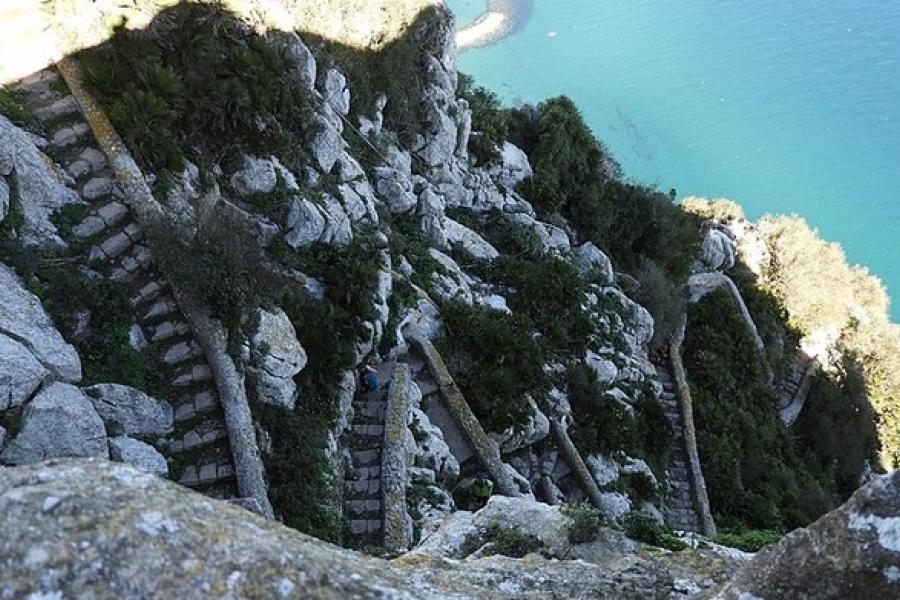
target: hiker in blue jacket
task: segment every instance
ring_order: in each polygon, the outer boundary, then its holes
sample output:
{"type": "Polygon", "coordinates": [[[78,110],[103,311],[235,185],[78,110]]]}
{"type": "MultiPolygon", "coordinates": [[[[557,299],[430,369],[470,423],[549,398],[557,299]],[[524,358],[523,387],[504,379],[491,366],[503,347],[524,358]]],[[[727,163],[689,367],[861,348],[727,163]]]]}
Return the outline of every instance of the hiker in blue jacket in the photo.
{"type": "Polygon", "coordinates": [[[363,393],[367,393],[378,390],[380,386],[377,370],[373,367],[371,363],[367,361],[365,364],[360,366],[360,381],[363,393]]]}

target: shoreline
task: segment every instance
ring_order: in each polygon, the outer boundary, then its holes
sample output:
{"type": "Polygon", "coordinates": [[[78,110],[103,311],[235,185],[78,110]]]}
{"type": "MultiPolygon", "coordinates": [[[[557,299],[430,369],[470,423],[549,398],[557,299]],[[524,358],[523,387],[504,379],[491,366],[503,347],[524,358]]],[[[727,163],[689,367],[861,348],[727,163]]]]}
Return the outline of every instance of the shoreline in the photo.
{"type": "Polygon", "coordinates": [[[533,0],[486,0],[486,6],[484,11],[470,23],[457,31],[456,37],[457,51],[462,52],[468,49],[488,46],[514,34],[522,29],[530,19],[533,7],[533,0]]]}

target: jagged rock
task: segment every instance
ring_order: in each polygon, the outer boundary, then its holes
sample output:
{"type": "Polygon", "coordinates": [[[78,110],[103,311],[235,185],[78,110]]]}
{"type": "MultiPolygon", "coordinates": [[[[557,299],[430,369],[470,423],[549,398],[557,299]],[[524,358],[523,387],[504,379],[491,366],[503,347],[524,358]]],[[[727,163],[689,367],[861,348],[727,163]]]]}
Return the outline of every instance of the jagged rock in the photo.
{"type": "Polygon", "coordinates": [[[260,158],[252,156],[245,156],[242,168],[231,176],[230,181],[233,188],[240,194],[244,196],[271,193],[275,188],[277,181],[275,165],[271,159],[260,158]]]}
{"type": "Polygon", "coordinates": [[[174,410],[169,402],[155,398],[133,387],[117,384],[98,384],[84,389],[97,413],[107,425],[111,433],[130,435],[162,435],[172,431],[174,420],[174,410]]]}
{"type": "Polygon", "coordinates": [[[585,357],[585,363],[593,369],[597,377],[597,380],[602,384],[609,384],[615,381],[620,371],[614,362],[595,353],[591,350],[587,350],[585,357]]]}
{"type": "Polygon", "coordinates": [[[428,166],[438,166],[446,162],[454,155],[457,143],[457,129],[455,121],[442,110],[433,104],[429,104],[426,109],[425,122],[426,129],[423,146],[417,150],[417,154],[428,166]]]}
{"type": "Polygon", "coordinates": [[[332,196],[326,193],[322,195],[322,211],[326,221],[325,230],[322,237],[323,242],[339,245],[347,245],[352,239],[352,235],[351,220],[340,203],[332,196]]]}
{"type": "Polygon", "coordinates": [[[640,474],[647,478],[654,486],[658,485],[657,479],[651,468],[649,466],[644,460],[631,457],[628,457],[621,469],[624,474],[640,474]]]}
{"type": "Polygon", "coordinates": [[[851,598],[900,598],[900,483],[900,470],[878,478],[853,494],[848,502],[804,529],[796,530],[774,545],[761,550],[715,598],[745,600],[756,598],[813,598],[824,600],[851,598]]]}
{"type": "Polygon", "coordinates": [[[560,228],[550,224],[541,222],[526,213],[520,212],[506,214],[506,219],[530,230],[537,234],[541,242],[543,252],[564,254],[569,252],[571,247],[568,235],[560,228]]]}
{"type": "Polygon", "coordinates": [[[457,246],[473,258],[480,260],[492,261],[499,256],[499,252],[476,232],[449,218],[445,218],[444,222],[446,239],[450,245],[457,246]]]}
{"type": "Polygon", "coordinates": [[[0,114],[0,164],[7,166],[5,176],[15,174],[16,190],[15,196],[23,217],[23,223],[19,230],[23,244],[30,245],[64,247],[65,243],[58,235],[57,230],[51,221],[51,216],[68,204],[82,203],[78,194],[64,185],[63,174],[57,171],[53,164],[35,145],[33,140],[26,132],[12,124],[6,117],[0,114]]]}
{"type": "Polygon", "coordinates": [[[296,34],[290,33],[285,33],[281,46],[284,50],[287,58],[294,63],[294,69],[289,72],[289,77],[296,83],[311,91],[315,88],[317,69],[315,58],[308,48],[296,34]]]}
{"type": "Polygon", "coordinates": [[[460,559],[468,556],[488,542],[488,531],[493,528],[514,529],[522,533],[536,536],[547,546],[562,545],[565,541],[569,519],[561,512],[560,508],[540,503],[524,498],[513,498],[495,495],[490,497],[486,505],[476,512],[458,511],[449,515],[431,535],[409,553],[413,555],[435,556],[460,559]]]}
{"type": "Polygon", "coordinates": [[[50,458],[67,457],[108,457],[106,433],[101,419],[89,400],[81,390],[70,384],[57,382],[43,389],[24,409],[22,428],[0,456],[2,463],[20,465],[33,463],[50,458]]]}
{"type": "Polygon", "coordinates": [[[451,495],[441,487],[434,485],[428,485],[419,499],[415,507],[421,516],[416,522],[421,531],[420,539],[424,539],[437,529],[444,518],[455,510],[455,504],[451,495]]]}
{"type": "Polygon", "coordinates": [[[114,461],[126,463],[146,472],[162,477],[168,477],[168,465],[164,456],[150,445],[126,436],[108,438],[110,457],[114,461]]]}
{"type": "Polygon", "coordinates": [[[494,167],[490,171],[491,175],[499,184],[511,189],[515,188],[520,182],[532,176],[533,172],[525,152],[516,146],[505,140],[500,149],[500,164],[494,167]]]}
{"type": "Polygon", "coordinates": [[[38,388],[49,375],[49,371],[38,362],[27,348],[15,340],[4,335],[0,334],[0,413],[9,409],[22,405],[38,388]]]}
{"type": "Polygon", "coordinates": [[[445,206],[439,195],[429,186],[419,195],[418,209],[420,220],[420,227],[428,242],[434,247],[446,249],[448,245],[447,233],[445,229],[447,220],[444,213],[445,206]]]}
{"type": "Polygon", "coordinates": [[[734,267],[735,261],[735,243],[726,233],[715,228],[710,228],[700,245],[698,258],[704,270],[717,271],[725,271],[734,267]]]}
{"type": "Polygon", "coordinates": [[[452,480],[459,476],[460,466],[444,439],[442,431],[432,423],[426,414],[416,407],[410,411],[409,426],[415,442],[415,449],[414,464],[418,467],[424,468],[434,472],[435,479],[442,480],[452,480]]]}
{"type": "Polygon", "coordinates": [[[457,140],[455,153],[456,157],[462,161],[467,161],[469,156],[468,149],[469,140],[472,133],[472,113],[468,101],[460,97],[457,101],[457,140]]]}
{"type": "Polygon", "coordinates": [[[13,338],[22,345],[47,369],[56,377],[64,381],[75,382],[81,380],[81,363],[75,348],[66,342],[54,326],[38,298],[25,289],[12,269],[0,263],[0,333],[13,338]]]}
{"type": "Polygon", "coordinates": [[[316,115],[312,129],[314,133],[309,143],[309,149],[315,162],[323,174],[329,173],[343,152],[345,144],[340,131],[337,126],[321,115],[316,115]]]}
{"type": "Polygon", "coordinates": [[[292,198],[289,203],[285,224],[288,230],[284,237],[285,242],[290,246],[295,249],[307,246],[321,240],[325,232],[326,220],[317,206],[309,200],[302,198],[292,198]]]}
{"type": "Polygon", "coordinates": [[[537,406],[533,400],[529,397],[529,403],[531,410],[528,420],[522,425],[518,427],[512,427],[500,434],[494,433],[489,434],[498,444],[502,453],[507,454],[535,443],[547,437],[550,432],[550,424],[548,418],[537,406]]]}
{"type": "Polygon", "coordinates": [[[620,472],[620,468],[617,462],[607,457],[595,454],[587,457],[586,462],[596,482],[599,486],[604,486],[613,483],[619,478],[620,472]]]}
{"type": "Polygon", "coordinates": [[[270,311],[257,308],[254,317],[256,325],[244,349],[248,372],[251,376],[257,398],[264,403],[293,410],[297,397],[297,389],[293,378],[306,366],[307,355],[297,339],[295,330],[290,320],[281,308],[276,308],[270,311]]]}
{"type": "Polygon", "coordinates": [[[632,507],[630,500],[625,495],[614,492],[601,492],[600,497],[600,504],[598,508],[607,521],[613,523],[621,523],[627,514],[631,511],[632,507]]]}
{"type": "Polygon", "coordinates": [[[445,273],[433,272],[432,277],[434,284],[434,292],[440,297],[447,300],[458,299],[468,304],[473,303],[473,297],[471,289],[471,280],[460,268],[456,262],[450,257],[431,247],[428,252],[430,257],[436,260],[442,267],[445,273]]]}
{"type": "Polygon", "coordinates": [[[409,176],[396,168],[390,167],[377,167],[375,171],[377,179],[375,186],[378,193],[384,200],[390,212],[396,214],[408,212],[416,207],[417,201],[409,176]]]}
{"type": "Polygon", "coordinates": [[[6,438],[7,433],[5,429],[1,425],[0,427],[0,451],[4,450],[3,449],[6,438]]]}
{"type": "Polygon", "coordinates": [[[326,101],[333,109],[342,115],[346,116],[349,112],[350,106],[350,92],[346,85],[346,78],[341,73],[334,69],[330,69],[326,72],[323,87],[323,95],[326,101]]]}
{"type": "Polygon", "coordinates": [[[505,297],[497,294],[486,294],[473,292],[473,299],[478,305],[485,306],[494,310],[508,314],[512,314],[512,312],[508,305],[505,297]]]}
{"type": "MultiPolygon", "coordinates": [[[[547,560],[535,555],[520,561],[501,556],[459,562],[420,554],[406,554],[392,562],[349,551],[299,533],[233,505],[202,496],[187,489],[124,464],[83,460],[52,462],[0,471],[0,564],[3,593],[12,598],[59,598],[118,597],[203,598],[216,593],[240,598],[295,597],[376,599],[517,598],[534,600],[557,597],[579,600],[610,597],[625,600],[666,600],[673,588],[673,578],[662,559],[629,555],[592,564],[579,560],[547,560]]],[[[554,527],[560,509],[533,504],[535,508],[507,511],[540,532],[554,527]],[[553,509],[553,521],[546,521],[544,509],[553,509]]]]}
{"type": "Polygon", "coordinates": [[[592,272],[599,272],[602,276],[605,283],[612,284],[615,278],[613,268],[610,259],[598,248],[592,242],[587,242],[573,249],[573,253],[574,265],[581,275],[584,276],[592,272]]]}
{"type": "Polygon", "coordinates": [[[603,295],[616,301],[621,308],[623,316],[627,324],[625,339],[629,346],[629,354],[633,356],[642,356],[646,354],[646,348],[653,336],[654,328],[654,319],[644,307],[630,299],[619,289],[613,287],[603,288],[603,295]]]}
{"type": "Polygon", "coordinates": [[[4,178],[0,175],[0,222],[2,222],[6,217],[9,211],[10,203],[10,191],[9,186],[4,178]]]}

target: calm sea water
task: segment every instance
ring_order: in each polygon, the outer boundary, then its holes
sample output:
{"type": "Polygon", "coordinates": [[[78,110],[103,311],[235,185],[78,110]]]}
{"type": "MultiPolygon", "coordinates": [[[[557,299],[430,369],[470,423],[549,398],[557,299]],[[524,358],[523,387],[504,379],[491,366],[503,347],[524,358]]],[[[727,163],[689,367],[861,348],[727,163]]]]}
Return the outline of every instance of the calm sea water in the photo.
{"type": "MultiPolygon", "coordinates": [[[[900,2],[893,0],[586,0],[536,0],[531,19],[522,31],[489,47],[465,52],[459,66],[510,103],[532,102],[563,93],[575,98],[598,137],[607,144],[630,177],[665,189],[676,188],[678,195],[725,196],[740,202],[752,219],[768,212],[797,213],[817,227],[824,238],[841,242],[851,261],[862,264],[883,279],[892,297],[900,292],[900,74],[900,2]]],[[[482,0],[447,0],[463,25],[485,8],[482,0]]],[[[894,320],[900,322],[900,301],[891,306],[894,320]]]]}

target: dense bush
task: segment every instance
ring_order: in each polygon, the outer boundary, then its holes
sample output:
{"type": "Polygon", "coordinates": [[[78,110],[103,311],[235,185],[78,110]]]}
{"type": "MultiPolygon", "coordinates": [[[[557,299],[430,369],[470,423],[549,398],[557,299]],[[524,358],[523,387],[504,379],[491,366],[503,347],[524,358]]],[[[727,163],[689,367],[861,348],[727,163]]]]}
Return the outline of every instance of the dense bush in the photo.
{"type": "Polygon", "coordinates": [[[764,547],[778,542],[784,535],[776,531],[768,530],[747,530],[737,532],[719,531],[713,539],[716,543],[750,552],[757,552],[764,547]]]}
{"type": "Polygon", "coordinates": [[[671,530],[656,522],[651,515],[641,512],[631,512],[626,516],[624,524],[626,535],[631,538],[652,545],[674,551],[679,551],[688,548],[688,544],[674,535],[671,530]]]}
{"type": "Polygon", "coordinates": [[[33,117],[25,106],[23,100],[24,93],[12,90],[0,85],[0,115],[4,116],[16,125],[25,128],[30,128],[34,126],[35,122],[33,117]]]}
{"type": "Polygon", "coordinates": [[[288,80],[292,64],[278,45],[256,33],[238,18],[216,2],[184,3],[160,13],[146,30],[117,29],[113,37],[102,46],[84,52],[81,56],[86,82],[103,105],[116,128],[140,162],[154,171],[179,170],[187,153],[196,161],[217,161],[225,152],[239,150],[292,156],[299,145],[296,140],[303,132],[306,98],[288,80]]]}
{"type": "Polygon", "coordinates": [[[603,518],[601,514],[598,510],[587,504],[583,503],[577,504],[566,504],[561,508],[562,513],[570,519],[570,523],[567,532],[567,540],[573,544],[582,544],[592,542],[597,538],[600,528],[603,524],[603,518]]]}
{"type": "Polygon", "coordinates": [[[681,320],[683,312],[686,308],[686,297],[681,285],[673,279],[671,275],[656,262],[645,257],[640,257],[637,268],[632,274],[641,284],[631,297],[650,312],[654,319],[654,327],[653,336],[650,342],[650,351],[662,348],[666,343],[670,335],[675,332],[681,320]]]}
{"type": "MultiPolygon", "coordinates": [[[[684,360],[691,386],[699,451],[712,507],[718,522],[727,527],[782,530],[804,525],[835,506],[840,500],[834,475],[821,466],[822,457],[796,444],[778,417],[777,402],[772,393],[760,383],[761,366],[751,335],[740,318],[728,294],[721,290],[710,294],[690,309],[687,336],[684,346],[684,360]]],[[[828,430],[816,429],[816,435],[830,437],[828,430]]]]}
{"type": "Polygon", "coordinates": [[[509,427],[524,424],[531,411],[527,401],[529,395],[540,403],[550,389],[550,379],[543,369],[545,358],[540,343],[530,334],[534,329],[534,323],[523,314],[509,315],[485,307],[469,306],[456,301],[442,306],[442,317],[448,334],[436,343],[461,390],[478,418],[488,430],[501,431],[509,427]]]}
{"type": "Polygon", "coordinates": [[[483,87],[475,85],[474,80],[468,75],[462,73],[458,74],[457,96],[463,98],[467,101],[472,112],[472,129],[474,133],[469,139],[469,150],[480,165],[496,161],[499,157],[497,147],[504,142],[508,134],[509,112],[502,107],[499,97],[493,92],[483,87]]]}
{"type": "Polygon", "coordinates": [[[490,543],[483,553],[484,557],[498,554],[514,558],[522,558],[528,554],[539,550],[544,545],[538,537],[531,534],[526,534],[514,529],[510,529],[495,527],[487,531],[487,539],[490,543]]]}

